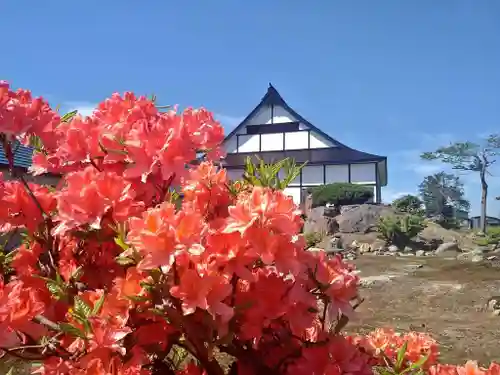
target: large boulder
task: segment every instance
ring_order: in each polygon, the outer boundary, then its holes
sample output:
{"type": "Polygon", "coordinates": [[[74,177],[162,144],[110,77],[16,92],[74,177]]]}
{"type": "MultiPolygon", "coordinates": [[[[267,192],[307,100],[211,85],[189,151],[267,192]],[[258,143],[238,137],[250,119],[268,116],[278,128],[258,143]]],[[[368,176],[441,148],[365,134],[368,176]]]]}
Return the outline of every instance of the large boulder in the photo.
{"type": "Polygon", "coordinates": [[[342,209],[343,213],[335,218],[339,227],[339,232],[344,233],[366,233],[375,231],[380,217],[382,217],[394,215],[394,211],[390,207],[382,205],[364,204],[352,208],[346,207],[342,209]]]}
{"type": "Polygon", "coordinates": [[[335,217],[335,215],[330,208],[322,207],[317,207],[311,209],[308,214],[304,226],[304,233],[317,232],[324,233],[328,235],[334,234],[337,230],[338,226],[335,217]]]}

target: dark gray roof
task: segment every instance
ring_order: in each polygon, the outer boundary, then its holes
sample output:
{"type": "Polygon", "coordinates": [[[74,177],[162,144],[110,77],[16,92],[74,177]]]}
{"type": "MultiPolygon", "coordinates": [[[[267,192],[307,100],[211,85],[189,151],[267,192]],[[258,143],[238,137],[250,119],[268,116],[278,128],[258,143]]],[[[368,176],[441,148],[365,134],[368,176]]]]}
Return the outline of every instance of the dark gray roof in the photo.
{"type": "MultiPolygon", "coordinates": [[[[15,151],[14,158],[14,166],[22,168],[28,168],[32,165],[33,148],[25,146],[19,144],[13,147],[15,151]]],[[[4,149],[2,145],[0,145],[0,165],[8,165],[8,161],[5,155],[4,149]]]]}
{"type": "Polygon", "coordinates": [[[380,156],[359,151],[345,147],[334,147],[330,148],[311,149],[278,151],[269,151],[254,153],[239,153],[227,154],[223,161],[223,165],[239,167],[244,165],[247,157],[250,156],[256,159],[257,155],[267,163],[275,162],[288,157],[292,158],[298,163],[302,163],[307,162],[308,165],[321,164],[339,164],[369,162],[376,162],[385,160],[385,157],[380,156]]]}

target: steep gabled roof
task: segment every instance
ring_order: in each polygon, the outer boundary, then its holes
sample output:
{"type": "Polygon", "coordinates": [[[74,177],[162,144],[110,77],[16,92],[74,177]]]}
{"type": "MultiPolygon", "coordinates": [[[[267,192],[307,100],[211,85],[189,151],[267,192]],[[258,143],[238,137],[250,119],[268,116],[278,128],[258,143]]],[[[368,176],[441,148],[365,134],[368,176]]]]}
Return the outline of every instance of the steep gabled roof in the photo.
{"type": "Polygon", "coordinates": [[[319,129],[299,114],[292,108],[285,101],[270,82],[268,89],[266,93],[263,97],[260,102],[249,114],[226,138],[226,140],[230,138],[246,125],[246,122],[258,112],[262,107],[274,105],[275,106],[281,106],[300,122],[306,125],[320,135],[337,146],[345,146],[330,136],[319,129]]]}
{"type": "Polygon", "coordinates": [[[258,112],[263,106],[281,106],[299,121],[307,126],[312,130],[332,143],[337,149],[334,153],[341,159],[346,160],[348,159],[353,161],[355,160],[362,161],[360,160],[379,161],[386,160],[386,157],[373,154],[369,154],[349,147],[338,141],[315,126],[289,106],[276,89],[269,83],[268,90],[260,102],[241,123],[226,136],[225,141],[233,136],[244,127],[246,126],[246,122],[258,112]]]}

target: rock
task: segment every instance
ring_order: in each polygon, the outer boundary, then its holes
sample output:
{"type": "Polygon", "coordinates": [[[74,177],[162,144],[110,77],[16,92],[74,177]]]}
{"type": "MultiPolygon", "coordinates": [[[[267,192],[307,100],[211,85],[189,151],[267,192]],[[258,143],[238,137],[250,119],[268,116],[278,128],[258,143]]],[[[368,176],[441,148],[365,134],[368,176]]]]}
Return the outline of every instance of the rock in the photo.
{"type": "Polygon", "coordinates": [[[480,255],[489,252],[489,248],[485,246],[479,246],[470,252],[478,255],[480,255]]]}
{"type": "Polygon", "coordinates": [[[492,255],[494,256],[488,256],[486,259],[489,261],[495,260],[499,257],[492,255]]]}
{"type": "Polygon", "coordinates": [[[423,250],[420,250],[416,251],[415,255],[418,257],[421,257],[426,255],[426,252],[423,250]]]}
{"type": "Polygon", "coordinates": [[[394,245],[390,245],[388,248],[388,251],[391,253],[395,253],[400,251],[398,247],[394,245]]]}
{"type": "Polygon", "coordinates": [[[350,248],[354,249],[358,249],[360,247],[359,243],[356,240],[352,241],[352,242],[350,246],[350,248]]]}
{"type": "Polygon", "coordinates": [[[341,238],[337,237],[332,237],[330,241],[330,244],[329,244],[331,248],[342,248],[342,243],[341,238]]]}
{"type": "Polygon", "coordinates": [[[359,253],[362,254],[370,252],[372,252],[372,245],[371,245],[367,243],[361,243],[358,249],[359,253]]]}
{"type": "Polygon", "coordinates": [[[456,258],[458,261],[465,262],[471,262],[476,263],[484,261],[485,257],[485,256],[479,253],[472,251],[464,253],[458,254],[456,258]]]}
{"type": "Polygon", "coordinates": [[[377,283],[384,283],[392,281],[397,275],[386,274],[386,275],[371,276],[363,277],[360,278],[359,285],[362,287],[368,287],[373,285],[377,283]]]}
{"type": "Polygon", "coordinates": [[[367,233],[375,230],[380,217],[382,217],[394,214],[394,211],[389,207],[382,205],[363,204],[358,206],[352,207],[349,210],[346,205],[342,207],[342,214],[336,217],[340,233],[367,233]]]}
{"type": "Polygon", "coordinates": [[[338,226],[335,217],[325,216],[325,210],[328,216],[329,212],[325,207],[315,207],[309,211],[309,213],[304,224],[304,233],[315,232],[330,234],[337,232],[338,226]]]}
{"type": "Polygon", "coordinates": [[[500,298],[498,297],[491,297],[487,304],[487,309],[490,311],[492,311],[500,309],[500,298]]]}
{"type": "Polygon", "coordinates": [[[450,253],[454,253],[455,254],[460,252],[460,250],[458,246],[458,243],[454,242],[446,242],[442,244],[433,252],[437,255],[450,255],[450,253]]]}
{"type": "Polygon", "coordinates": [[[404,266],[403,268],[405,271],[412,272],[418,269],[423,268],[423,265],[419,263],[414,263],[416,264],[409,264],[404,266]]]}
{"type": "Polygon", "coordinates": [[[326,252],[328,254],[336,254],[341,253],[345,250],[341,248],[329,248],[331,249],[327,249],[326,252]]]}
{"type": "Polygon", "coordinates": [[[493,313],[494,316],[500,316],[500,309],[496,309],[498,310],[494,310],[493,313]]]}
{"type": "Polygon", "coordinates": [[[476,263],[478,263],[484,261],[484,259],[485,259],[483,255],[473,255],[471,258],[471,262],[476,263]]]}
{"type": "Polygon", "coordinates": [[[409,246],[405,246],[405,248],[403,250],[404,253],[413,253],[414,249],[409,246]]]}

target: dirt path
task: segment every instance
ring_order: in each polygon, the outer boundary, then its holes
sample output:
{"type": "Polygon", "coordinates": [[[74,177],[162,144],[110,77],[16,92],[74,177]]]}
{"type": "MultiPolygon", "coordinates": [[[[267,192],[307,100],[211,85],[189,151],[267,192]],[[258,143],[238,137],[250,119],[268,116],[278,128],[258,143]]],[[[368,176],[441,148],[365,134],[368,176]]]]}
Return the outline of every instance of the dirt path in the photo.
{"type": "Polygon", "coordinates": [[[348,329],[353,332],[364,332],[383,326],[404,330],[415,330],[428,332],[440,342],[442,361],[446,363],[460,363],[468,359],[476,359],[484,364],[492,360],[500,360],[500,317],[493,316],[490,312],[478,311],[480,306],[484,306],[489,298],[495,295],[500,295],[500,269],[478,264],[464,263],[436,258],[362,256],[354,262],[360,271],[360,277],[392,275],[392,280],[382,277],[371,281],[367,287],[362,288],[362,295],[367,300],[359,307],[357,318],[349,324],[348,329]]]}

